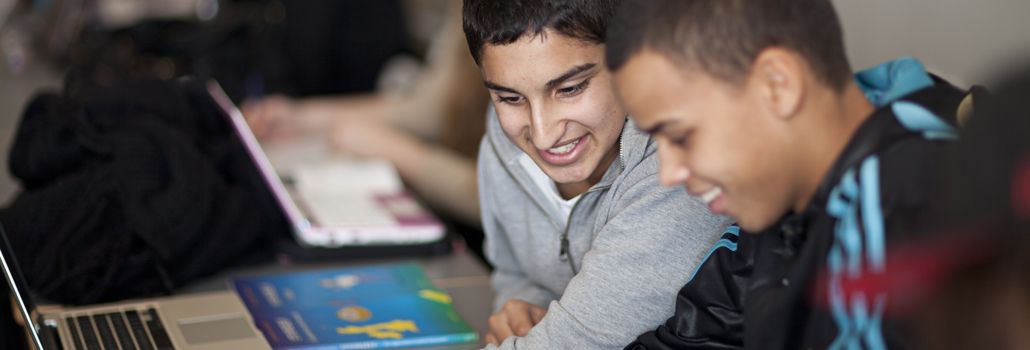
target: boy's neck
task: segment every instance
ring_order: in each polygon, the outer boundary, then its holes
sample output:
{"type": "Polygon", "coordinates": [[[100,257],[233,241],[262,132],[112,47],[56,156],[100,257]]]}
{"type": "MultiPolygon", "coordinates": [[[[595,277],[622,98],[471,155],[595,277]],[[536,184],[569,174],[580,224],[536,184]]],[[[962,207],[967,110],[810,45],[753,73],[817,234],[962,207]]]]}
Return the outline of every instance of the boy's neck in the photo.
{"type": "Polygon", "coordinates": [[[802,213],[809,204],[822,182],[853,137],[858,128],[873,114],[875,108],[866,98],[856,83],[850,82],[840,93],[827,89],[817,92],[825,96],[813,96],[813,101],[826,101],[821,103],[813,102],[809,122],[810,130],[808,140],[803,148],[807,153],[809,161],[803,167],[809,176],[805,176],[802,184],[803,192],[794,206],[795,213],[802,213]]]}
{"type": "Polygon", "coordinates": [[[621,143],[617,142],[609,151],[594,170],[594,172],[584,181],[564,184],[560,183],[556,184],[560,197],[567,201],[587,191],[601,180],[611,165],[618,156],[621,143]]]}

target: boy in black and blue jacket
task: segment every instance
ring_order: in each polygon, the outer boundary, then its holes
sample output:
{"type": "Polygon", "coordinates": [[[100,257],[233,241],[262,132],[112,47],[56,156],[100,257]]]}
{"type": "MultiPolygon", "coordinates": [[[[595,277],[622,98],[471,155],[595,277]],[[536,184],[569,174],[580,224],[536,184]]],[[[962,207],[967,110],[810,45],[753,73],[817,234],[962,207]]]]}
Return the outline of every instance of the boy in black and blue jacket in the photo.
{"type": "Polygon", "coordinates": [[[610,27],[606,62],[615,75],[616,90],[636,123],[658,139],[663,185],[682,185],[705,200],[712,211],[733,216],[748,235],[731,228],[676,298],[676,314],[658,329],[642,335],[627,349],[711,348],[794,349],[876,349],[904,347],[909,340],[904,328],[887,314],[892,295],[876,281],[893,267],[886,253],[895,241],[915,235],[932,222],[937,209],[930,190],[934,160],[950,151],[956,133],[952,121],[965,93],[927,74],[918,60],[901,59],[852,75],[845,53],[839,21],[829,0],[654,0],[628,2],[610,27]]]}

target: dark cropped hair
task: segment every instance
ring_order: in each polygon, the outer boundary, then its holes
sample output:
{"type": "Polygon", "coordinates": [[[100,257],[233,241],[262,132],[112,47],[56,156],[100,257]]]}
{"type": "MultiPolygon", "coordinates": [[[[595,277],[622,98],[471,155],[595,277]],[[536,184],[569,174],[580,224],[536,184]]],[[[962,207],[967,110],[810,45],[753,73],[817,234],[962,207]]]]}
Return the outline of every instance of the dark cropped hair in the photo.
{"type": "Polygon", "coordinates": [[[799,53],[821,81],[839,92],[851,77],[851,69],[846,56],[839,19],[830,0],[625,0],[609,28],[606,44],[606,62],[610,70],[617,71],[634,55],[645,49],[651,49],[684,66],[701,71],[724,81],[739,83],[746,77],[754,61],[762,50],[772,47],[781,47],[799,53]]]}
{"type": "Polygon", "coordinates": [[[598,44],[604,43],[607,27],[614,14],[620,0],[463,0],[463,29],[473,58],[478,65],[484,45],[503,45],[512,43],[525,35],[539,35],[547,28],[568,37],[598,44]]]}

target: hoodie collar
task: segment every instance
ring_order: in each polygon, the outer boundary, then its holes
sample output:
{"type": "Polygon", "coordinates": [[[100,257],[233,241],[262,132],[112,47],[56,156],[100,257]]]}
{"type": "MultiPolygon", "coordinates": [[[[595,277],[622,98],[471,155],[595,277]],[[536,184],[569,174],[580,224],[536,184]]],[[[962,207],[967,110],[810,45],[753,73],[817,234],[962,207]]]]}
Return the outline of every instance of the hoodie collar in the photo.
{"type": "Polygon", "coordinates": [[[890,61],[856,73],[854,77],[856,82],[862,90],[868,100],[875,106],[879,108],[903,96],[908,95],[916,91],[933,85],[933,80],[921,62],[911,57],[903,57],[896,60],[890,61]]]}

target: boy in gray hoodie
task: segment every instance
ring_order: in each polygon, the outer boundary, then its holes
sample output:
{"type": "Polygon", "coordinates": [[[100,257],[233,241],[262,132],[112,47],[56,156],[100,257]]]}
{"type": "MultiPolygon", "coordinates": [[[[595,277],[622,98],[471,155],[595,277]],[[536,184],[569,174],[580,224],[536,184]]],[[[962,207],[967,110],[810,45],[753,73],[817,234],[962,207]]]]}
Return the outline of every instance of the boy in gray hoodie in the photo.
{"type": "Polygon", "coordinates": [[[478,161],[478,178],[487,257],[494,266],[493,284],[498,294],[486,337],[490,349],[596,349],[619,348],[644,331],[655,327],[674,313],[673,295],[683,285],[728,224],[728,220],[710,213],[701,201],[686,194],[682,188],[664,188],[658,184],[658,158],[654,141],[627,121],[627,113],[616,101],[604,60],[604,33],[618,1],[517,1],[464,0],[463,25],[472,55],[480,68],[493,101],[478,161]]]}

